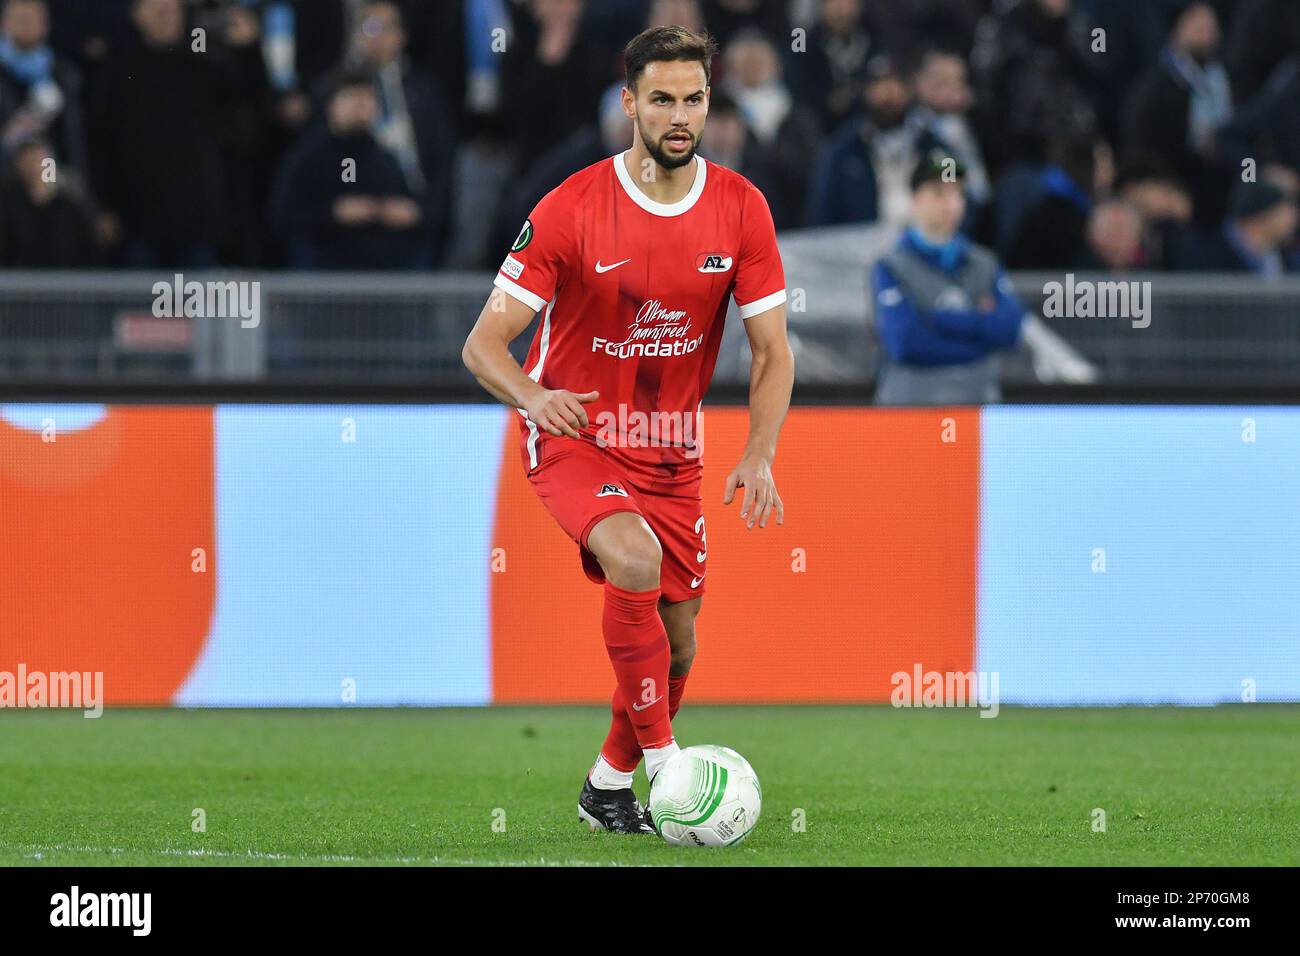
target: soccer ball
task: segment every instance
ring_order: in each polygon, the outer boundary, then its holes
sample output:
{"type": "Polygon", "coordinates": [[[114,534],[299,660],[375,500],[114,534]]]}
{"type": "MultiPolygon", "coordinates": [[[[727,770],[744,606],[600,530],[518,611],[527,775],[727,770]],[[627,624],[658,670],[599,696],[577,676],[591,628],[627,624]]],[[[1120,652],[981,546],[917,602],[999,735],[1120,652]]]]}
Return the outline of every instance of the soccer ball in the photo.
{"type": "Polygon", "coordinates": [[[730,748],[711,745],[698,745],[683,749],[666,763],[655,776],[649,795],[649,810],[655,827],[669,844],[705,847],[729,846],[741,842],[758,823],[761,807],[761,788],[753,768],[740,754],[730,748]]]}

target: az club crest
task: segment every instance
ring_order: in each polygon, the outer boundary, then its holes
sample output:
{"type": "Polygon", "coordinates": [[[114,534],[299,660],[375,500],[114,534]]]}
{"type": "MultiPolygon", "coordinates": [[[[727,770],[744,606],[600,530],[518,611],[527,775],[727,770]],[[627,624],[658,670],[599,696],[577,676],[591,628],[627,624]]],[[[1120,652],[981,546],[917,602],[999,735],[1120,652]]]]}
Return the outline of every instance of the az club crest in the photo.
{"type": "Polygon", "coordinates": [[[717,253],[703,254],[697,258],[697,271],[701,273],[720,273],[729,271],[733,264],[733,258],[717,253]]]}

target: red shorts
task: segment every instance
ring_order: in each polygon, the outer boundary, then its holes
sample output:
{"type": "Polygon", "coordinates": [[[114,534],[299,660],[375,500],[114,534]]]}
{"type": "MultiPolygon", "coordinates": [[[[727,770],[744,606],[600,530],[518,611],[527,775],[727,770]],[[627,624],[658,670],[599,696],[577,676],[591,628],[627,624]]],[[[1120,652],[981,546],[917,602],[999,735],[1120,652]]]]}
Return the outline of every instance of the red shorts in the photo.
{"type": "Polygon", "coordinates": [[[539,465],[527,474],[544,506],[579,547],[583,568],[589,579],[601,585],[605,581],[603,570],[585,544],[591,530],[601,519],[618,512],[632,512],[642,516],[659,541],[663,555],[660,572],[662,598],[673,603],[688,600],[703,594],[707,558],[701,491],[702,470],[697,467],[670,470],[636,463],[596,445],[589,439],[551,438],[545,441],[539,465]]]}

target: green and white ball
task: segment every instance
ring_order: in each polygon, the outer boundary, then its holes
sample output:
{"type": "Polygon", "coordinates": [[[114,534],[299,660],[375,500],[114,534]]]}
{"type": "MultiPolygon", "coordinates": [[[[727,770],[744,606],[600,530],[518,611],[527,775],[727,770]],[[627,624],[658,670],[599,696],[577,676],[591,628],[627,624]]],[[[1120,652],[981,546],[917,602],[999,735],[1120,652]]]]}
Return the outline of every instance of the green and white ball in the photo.
{"type": "Polygon", "coordinates": [[[661,768],[650,787],[649,804],[652,819],[661,836],[670,844],[705,847],[729,846],[741,842],[757,824],[761,809],[761,791],[758,779],[751,765],[736,751],[722,746],[698,745],[683,749],[661,768]]]}

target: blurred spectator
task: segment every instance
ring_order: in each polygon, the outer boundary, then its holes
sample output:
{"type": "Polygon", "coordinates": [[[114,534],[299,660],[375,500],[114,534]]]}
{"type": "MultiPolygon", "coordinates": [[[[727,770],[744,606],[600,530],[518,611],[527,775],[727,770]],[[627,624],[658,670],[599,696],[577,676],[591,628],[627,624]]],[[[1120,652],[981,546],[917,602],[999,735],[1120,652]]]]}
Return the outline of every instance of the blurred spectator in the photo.
{"type": "Polygon", "coordinates": [[[1157,59],[1166,42],[1172,15],[1188,1],[1186,0],[1083,0],[1097,27],[1104,27],[1106,47],[1104,56],[1107,69],[1098,79],[1094,100],[1099,109],[1099,118],[1108,139],[1117,143],[1120,137],[1119,120],[1123,105],[1136,82],[1157,59]]]}
{"type": "Polygon", "coordinates": [[[93,214],[75,173],[69,169],[56,170],[46,163],[52,154],[52,144],[35,136],[16,146],[11,172],[0,187],[0,263],[11,268],[75,268],[92,266],[98,261],[93,229],[93,214]]]}
{"type": "MultiPolygon", "coordinates": [[[[652,0],[647,18],[640,29],[646,29],[657,26],[678,25],[697,33],[703,32],[707,27],[698,0],[652,0]]],[[[627,36],[621,40],[625,44],[632,36],[627,36]]]]}
{"type": "Polygon", "coordinates": [[[724,49],[740,31],[756,29],[770,41],[782,49],[787,49],[790,42],[790,25],[786,14],[787,0],[702,0],[702,12],[704,21],[720,49],[724,49]]]}
{"type": "Polygon", "coordinates": [[[479,132],[479,123],[485,112],[495,111],[499,105],[500,54],[492,51],[494,42],[502,39],[509,43],[510,0],[397,0],[406,37],[405,52],[416,69],[433,79],[441,93],[448,119],[459,138],[479,132]],[[493,30],[506,30],[504,35],[495,38],[493,30]]]}
{"type": "Polygon", "coordinates": [[[734,100],[726,92],[716,91],[711,94],[705,131],[699,150],[706,159],[740,173],[765,195],[777,230],[799,224],[790,218],[801,213],[802,207],[798,197],[789,195],[782,187],[781,179],[768,151],[764,150],[748,126],[747,119],[734,100]]]}
{"type": "Polygon", "coordinates": [[[818,18],[806,35],[806,50],[788,55],[790,85],[797,98],[816,113],[823,133],[834,130],[860,107],[861,93],[867,77],[867,62],[876,45],[864,15],[863,0],[818,0],[818,18]]]}
{"type": "Polygon", "coordinates": [[[1169,41],[1159,60],[1131,92],[1123,124],[1123,148],[1126,159],[1156,158],[1165,163],[1190,187],[1196,217],[1203,226],[1222,221],[1230,176],[1215,154],[1217,132],[1232,117],[1232,94],[1228,73],[1217,57],[1220,44],[1219,20],[1211,4],[1199,0],[1188,5],[1175,18],[1169,41]]]}
{"type": "Polygon", "coordinates": [[[359,62],[374,75],[379,108],[374,137],[396,160],[403,173],[410,194],[421,204],[421,228],[426,232],[435,261],[446,237],[451,185],[451,170],[455,147],[452,126],[438,90],[431,78],[415,70],[404,54],[406,36],[399,7],[391,0],[368,0],[363,4],[357,41],[359,62]]]}
{"type": "Polygon", "coordinates": [[[882,364],[877,377],[876,403],[884,405],[974,404],[999,400],[1000,351],[1017,344],[1025,312],[992,252],[967,241],[958,231],[966,211],[961,166],[939,149],[922,158],[909,180],[913,193],[912,220],[896,246],[873,267],[872,278],[876,326],[882,349],[882,364]]]}
{"type": "Polygon", "coordinates": [[[216,245],[221,229],[225,187],[218,134],[223,103],[234,97],[237,88],[218,57],[191,55],[182,0],[134,0],[130,11],[136,34],[124,49],[116,50],[105,62],[92,93],[92,178],[95,193],[105,212],[99,229],[106,238],[121,238],[121,263],[130,267],[207,267],[216,263],[216,245]]]}
{"type": "Polygon", "coordinates": [[[1062,128],[1079,137],[1091,137],[1100,129],[1091,93],[1103,74],[1104,58],[1091,53],[1093,23],[1072,0],[1010,0],[980,21],[971,62],[980,107],[979,124],[986,158],[996,173],[1014,160],[1034,163],[1043,162],[1050,131],[1062,128]]]}
{"type": "Polygon", "coordinates": [[[922,53],[913,81],[919,110],[935,137],[946,145],[966,169],[965,181],[968,200],[979,206],[987,204],[991,197],[991,188],[976,134],[968,118],[974,102],[965,60],[958,53],[930,47],[922,53]]]}
{"type": "MultiPolygon", "coordinates": [[[[584,127],[542,154],[531,166],[528,174],[511,189],[500,204],[492,247],[499,259],[518,233],[524,220],[541,199],[571,175],[604,158],[623,152],[632,145],[634,125],[623,109],[621,99],[623,84],[619,82],[608,86],[602,98],[597,122],[584,127]]],[[[711,133],[711,113],[708,121],[711,133]]]]}
{"type": "Polygon", "coordinates": [[[1224,166],[1235,170],[1243,168],[1243,162],[1249,159],[1255,163],[1270,160],[1284,164],[1300,173],[1300,50],[1279,63],[1263,86],[1248,99],[1238,103],[1230,120],[1216,131],[1215,143],[1219,160],[1224,166]]]}
{"type": "Polygon", "coordinates": [[[1117,176],[1117,161],[1114,150],[1106,139],[1099,137],[1093,141],[1094,170],[1093,177],[1093,192],[1095,196],[1104,197],[1111,195],[1114,188],[1117,176]]]}
{"type": "MultiPolygon", "coordinates": [[[[263,96],[269,99],[269,105],[258,102],[259,112],[247,118],[246,130],[256,124],[256,142],[247,143],[241,158],[242,175],[259,211],[252,224],[259,234],[265,232],[266,211],[276,170],[322,105],[312,100],[327,86],[329,74],[342,62],[349,32],[344,0],[265,0],[262,6],[262,50],[266,77],[263,96]]],[[[245,235],[244,243],[252,248],[245,254],[254,260],[269,261],[271,256],[259,236],[256,241],[245,235]]]]}
{"type": "Polygon", "coordinates": [[[310,117],[313,106],[310,99],[311,90],[319,89],[343,58],[348,30],[346,19],[345,0],[265,0],[262,10],[262,50],[269,82],[275,97],[276,120],[289,129],[300,130],[310,117]]]}
{"type": "MultiPolygon", "coordinates": [[[[508,192],[534,154],[517,161],[517,132],[511,127],[516,115],[504,107],[505,65],[501,43],[508,52],[516,42],[509,0],[443,0],[433,5],[424,0],[405,0],[411,21],[412,54],[436,77],[459,133],[451,171],[453,187],[448,213],[450,242],[445,245],[441,261],[446,268],[494,268],[499,264],[501,243],[496,240],[494,230],[509,208],[508,192]],[[448,37],[462,37],[463,43],[447,42],[448,37]]],[[[603,38],[592,41],[593,58],[613,63],[615,57],[603,38]]]]}
{"type": "Polygon", "coordinates": [[[18,141],[41,135],[51,142],[56,159],[86,173],[85,134],[81,103],[81,78],[77,69],[54,52],[48,42],[50,30],[49,11],[45,0],[4,0],[0,13],[0,145],[10,151],[18,141]]]}
{"type": "Polygon", "coordinates": [[[1293,199],[1300,197],[1300,173],[1290,167],[1272,164],[1263,167],[1259,172],[1259,180],[1272,183],[1293,199]]]}
{"type": "Polygon", "coordinates": [[[1274,183],[1262,181],[1239,183],[1232,196],[1228,221],[1217,231],[1189,250],[1184,267],[1204,271],[1248,272],[1269,278],[1297,270],[1296,260],[1287,258],[1288,247],[1295,237],[1298,219],[1296,198],[1274,183]]]}
{"type": "Polygon", "coordinates": [[[1171,269],[1180,260],[1192,235],[1192,201],[1182,184],[1171,174],[1156,166],[1138,164],[1122,168],[1117,176],[1116,193],[1118,198],[1138,210],[1144,223],[1144,256],[1147,268],[1157,270],[1171,269]]]}
{"type": "MultiPolygon", "coordinates": [[[[212,61],[210,68],[219,80],[217,92],[221,99],[215,118],[222,187],[220,228],[216,245],[216,259],[223,264],[258,266],[266,263],[264,212],[273,166],[264,153],[269,135],[273,98],[261,22],[254,8],[243,0],[204,0],[191,4],[190,36],[185,37],[186,56],[212,61]],[[203,29],[206,46],[198,53],[190,46],[193,29],[203,29]]],[[[282,9],[278,4],[271,4],[267,12],[282,9]]],[[[282,28],[271,15],[273,29],[282,28]]]]}
{"type": "Polygon", "coordinates": [[[1137,207],[1146,218],[1153,220],[1170,220],[1186,224],[1192,221],[1192,207],[1191,198],[1177,178],[1155,166],[1147,165],[1127,166],[1119,172],[1117,190],[1121,198],[1137,207]]]}
{"type": "Polygon", "coordinates": [[[600,96],[612,78],[612,64],[606,63],[600,48],[588,41],[581,32],[582,0],[529,0],[516,17],[516,32],[502,62],[501,97],[507,138],[516,146],[522,173],[533,159],[588,123],[598,110],[600,96]]]}
{"type": "Polygon", "coordinates": [[[852,222],[904,223],[911,211],[910,174],[920,158],[934,148],[948,148],[929,131],[926,117],[912,109],[912,89],[895,60],[883,55],[870,61],[865,91],[866,117],[847,121],[829,141],[816,164],[809,188],[807,225],[816,226],[852,222]]]}
{"type": "Polygon", "coordinates": [[[1234,93],[1240,103],[1262,89],[1276,68],[1286,59],[1300,53],[1300,4],[1293,0],[1241,0],[1228,36],[1225,59],[1231,76],[1234,93]]]}
{"type": "Polygon", "coordinates": [[[1087,249],[1078,266],[1082,269],[1121,272],[1144,269],[1147,265],[1143,243],[1145,227],[1141,212],[1133,205],[1117,199],[1110,199],[1097,204],[1092,210],[1086,228],[1087,249]]]}
{"type": "MultiPolygon", "coordinates": [[[[310,90],[337,65],[344,53],[348,28],[347,10],[352,4],[351,0],[273,0],[268,6],[269,10],[288,8],[287,20],[277,29],[283,29],[292,37],[293,55],[293,84],[275,83],[277,90],[282,91],[288,88],[310,90]]],[[[275,17],[285,17],[285,13],[276,13],[275,17]]],[[[273,37],[276,31],[267,30],[273,37]]]]}
{"type": "Polygon", "coordinates": [[[135,0],[48,0],[52,20],[51,41],[56,51],[76,64],[83,72],[89,86],[97,67],[106,57],[110,49],[119,49],[133,37],[135,31],[131,22],[130,9],[135,0]]]}
{"type": "Polygon", "coordinates": [[[818,137],[818,125],[812,114],[793,97],[781,76],[781,60],[772,42],[754,27],[738,31],[723,53],[724,79],[720,86],[735,102],[744,117],[745,125],[770,160],[777,202],[784,218],[789,210],[802,209],[805,201],[808,170],[813,149],[818,137]]]}
{"type": "Polygon", "coordinates": [[[774,45],[754,28],[740,31],[723,51],[724,80],[721,84],[745,113],[754,134],[765,146],[771,148],[783,134],[783,127],[794,113],[794,99],[782,78],[780,61],[774,45]]]}
{"type": "Polygon", "coordinates": [[[969,50],[973,47],[979,22],[988,11],[991,0],[905,0],[901,4],[890,0],[872,0],[873,11],[893,11],[897,22],[892,23],[882,17],[882,29],[887,45],[894,49],[912,51],[932,45],[951,49],[969,50]]]}
{"type": "Polygon", "coordinates": [[[274,230],[288,243],[290,267],[307,269],[411,269],[428,267],[430,252],[422,211],[397,160],[377,142],[372,131],[380,110],[373,80],[368,73],[348,72],[339,77],[328,100],[324,122],[315,124],[285,161],[273,190],[271,218],[274,230]]]}
{"type": "Polygon", "coordinates": [[[1007,267],[1015,269],[1068,269],[1076,266],[1086,251],[1086,225],[1092,209],[1096,163],[1095,143],[1090,139],[1082,139],[1062,134],[1053,139],[1048,147],[1048,164],[1039,172],[1034,192],[1037,198],[1020,216],[1003,253],[1007,267]]]}
{"type": "MultiPolygon", "coordinates": [[[[595,0],[585,6],[583,23],[584,29],[594,44],[611,53],[616,64],[621,63],[621,54],[627,42],[635,35],[651,25],[652,9],[655,5],[651,0],[595,0]]],[[[701,19],[697,0],[691,0],[678,8],[690,10],[689,16],[669,16],[664,23],[675,23],[693,29],[689,24],[690,18],[697,22],[701,19]]]]}
{"type": "MultiPolygon", "coordinates": [[[[737,169],[764,191],[779,229],[853,222],[904,223],[909,213],[908,172],[920,154],[937,147],[963,165],[968,237],[994,246],[1019,268],[1208,268],[1213,261],[1270,271],[1268,225],[1285,226],[1286,209],[1228,220],[1229,196],[1243,169],[1291,195],[1300,162],[1300,2],[1291,0],[654,0],[0,0],[0,167],[10,168],[2,148],[44,140],[58,162],[57,190],[22,190],[10,169],[8,205],[45,223],[58,221],[67,203],[93,218],[102,260],[145,267],[273,264],[268,217],[283,227],[285,206],[270,197],[291,155],[323,148],[330,80],[340,65],[368,70],[379,96],[374,137],[402,175],[401,195],[418,203],[416,255],[427,266],[486,268],[517,229],[518,211],[576,169],[625,148],[626,117],[601,96],[619,76],[619,50],[645,24],[678,23],[721,39],[703,156],[737,169]],[[190,29],[203,27],[207,46],[192,51],[190,29]],[[1116,189],[1111,142],[1125,160],[1116,189]],[[1093,24],[1105,28],[1105,50],[1094,50],[1093,24]]],[[[1284,239],[1275,250],[1285,263],[1295,250],[1284,239]]],[[[310,261],[298,242],[293,261],[310,261]]]]}

